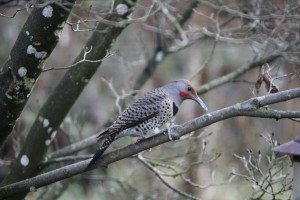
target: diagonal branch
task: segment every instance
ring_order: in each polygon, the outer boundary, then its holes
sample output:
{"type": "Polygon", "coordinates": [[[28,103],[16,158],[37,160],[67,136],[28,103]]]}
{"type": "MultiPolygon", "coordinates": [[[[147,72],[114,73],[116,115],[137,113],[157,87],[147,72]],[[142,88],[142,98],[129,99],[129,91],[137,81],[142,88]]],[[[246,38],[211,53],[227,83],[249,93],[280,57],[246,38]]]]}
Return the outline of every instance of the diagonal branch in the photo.
{"type": "Polygon", "coordinates": [[[260,58],[254,59],[254,61],[250,63],[246,63],[245,65],[230,73],[226,74],[226,75],[214,80],[209,82],[209,83],[203,85],[197,89],[197,93],[200,94],[202,94],[212,89],[222,85],[226,83],[231,82],[235,80],[239,77],[244,74],[248,71],[256,67],[259,67],[267,63],[269,63],[273,62],[279,58],[280,58],[283,56],[279,54],[274,54],[264,58],[260,58]]]}
{"type": "MultiPolygon", "coordinates": [[[[86,168],[90,160],[87,160],[72,164],[22,181],[5,186],[0,188],[0,199],[4,199],[12,195],[24,192],[28,192],[49,184],[74,176],[98,167],[102,167],[125,158],[167,142],[169,141],[169,137],[164,134],[159,134],[142,141],[136,144],[132,144],[120,149],[104,155],[101,160],[97,161],[96,165],[88,169],[86,168]]],[[[176,136],[177,139],[184,135],[196,130],[220,121],[234,117],[243,116],[269,118],[280,119],[288,117],[289,118],[300,118],[300,112],[289,112],[286,116],[282,111],[280,116],[274,112],[269,112],[265,116],[265,108],[262,107],[300,97],[300,87],[259,97],[255,97],[245,101],[204,115],[189,121],[181,125],[175,126],[171,128],[172,135],[176,136]]]]}
{"type": "MultiPolygon", "coordinates": [[[[197,88],[197,92],[199,95],[205,93],[226,83],[231,82],[235,80],[246,73],[248,71],[256,67],[262,66],[263,64],[268,63],[274,62],[282,56],[280,55],[274,54],[276,55],[271,55],[267,57],[259,59],[256,59],[252,62],[248,63],[233,71],[227,74],[209,82],[197,88]]],[[[95,138],[99,133],[96,133],[96,134],[77,142],[51,153],[46,157],[49,159],[56,158],[62,156],[69,155],[76,152],[80,151],[98,142],[95,138]]]]}
{"type": "Polygon", "coordinates": [[[157,170],[157,169],[152,167],[143,157],[140,153],[137,157],[142,163],[143,164],[151,171],[155,174],[162,183],[175,192],[186,198],[196,200],[200,199],[187,193],[174,187],[167,182],[163,177],[157,170]]]}

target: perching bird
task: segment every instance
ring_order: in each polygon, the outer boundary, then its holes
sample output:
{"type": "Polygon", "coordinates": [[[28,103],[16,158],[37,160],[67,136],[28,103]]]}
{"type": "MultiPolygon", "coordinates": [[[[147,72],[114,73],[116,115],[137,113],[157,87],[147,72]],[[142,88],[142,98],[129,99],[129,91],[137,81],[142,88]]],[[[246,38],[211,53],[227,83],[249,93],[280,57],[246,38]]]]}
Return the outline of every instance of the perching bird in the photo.
{"type": "Polygon", "coordinates": [[[159,133],[159,128],[171,120],[177,113],[179,107],[184,100],[189,99],[193,100],[200,104],[205,110],[208,110],[205,104],[198,96],[194,88],[189,81],[181,79],[173,81],[161,87],[146,93],[140,97],[130,106],[121,113],[111,126],[97,137],[99,139],[106,137],[106,139],[98,151],[94,155],[88,167],[95,163],[114,140],[124,136],[129,136],[142,137],[149,133],[154,134],[159,133]]]}

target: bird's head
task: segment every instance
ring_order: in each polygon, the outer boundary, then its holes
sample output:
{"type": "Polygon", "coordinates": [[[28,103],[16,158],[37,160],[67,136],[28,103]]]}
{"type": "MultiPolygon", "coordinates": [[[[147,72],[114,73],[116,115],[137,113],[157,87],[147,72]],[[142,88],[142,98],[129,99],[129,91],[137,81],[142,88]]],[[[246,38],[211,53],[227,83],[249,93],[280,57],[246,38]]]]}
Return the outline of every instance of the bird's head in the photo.
{"type": "Polygon", "coordinates": [[[180,80],[176,80],[171,82],[164,86],[164,87],[170,96],[175,102],[178,105],[180,105],[184,100],[189,99],[193,100],[199,104],[201,105],[201,107],[207,111],[208,109],[204,102],[199,98],[195,89],[191,83],[187,80],[181,79],[180,80]]]}

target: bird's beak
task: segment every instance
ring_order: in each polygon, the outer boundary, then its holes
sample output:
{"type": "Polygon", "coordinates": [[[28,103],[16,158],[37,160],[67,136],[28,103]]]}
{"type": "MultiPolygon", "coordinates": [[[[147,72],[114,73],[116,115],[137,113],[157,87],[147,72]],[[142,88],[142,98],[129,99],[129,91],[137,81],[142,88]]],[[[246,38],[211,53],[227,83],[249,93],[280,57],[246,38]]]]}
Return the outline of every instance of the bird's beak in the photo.
{"type": "Polygon", "coordinates": [[[194,96],[191,96],[193,100],[197,102],[199,104],[200,104],[201,107],[207,111],[208,111],[208,109],[204,102],[196,95],[192,95],[194,96]]]}

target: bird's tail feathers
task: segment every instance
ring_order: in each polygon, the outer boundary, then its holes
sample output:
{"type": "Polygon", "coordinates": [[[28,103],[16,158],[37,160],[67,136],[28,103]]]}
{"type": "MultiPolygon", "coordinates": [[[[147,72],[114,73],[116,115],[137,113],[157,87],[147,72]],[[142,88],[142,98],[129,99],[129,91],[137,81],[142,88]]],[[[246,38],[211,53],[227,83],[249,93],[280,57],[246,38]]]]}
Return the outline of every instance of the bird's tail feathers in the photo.
{"type": "Polygon", "coordinates": [[[100,140],[104,137],[110,135],[110,131],[111,130],[107,129],[103,131],[96,137],[98,142],[100,140]]]}
{"type": "MultiPolygon", "coordinates": [[[[116,134],[120,132],[120,130],[116,129],[111,129],[109,128],[99,134],[96,138],[97,138],[97,141],[99,141],[103,138],[105,137],[107,138],[112,135],[115,135],[115,136],[112,137],[115,137],[116,136],[116,134]]],[[[117,139],[116,137],[115,139],[117,139]]]]}
{"type": "Polygon", "coordinates": [[[116,138],[116,135],[118,134],[110,134],[106,139],[99,149],[97,150],[89,164],[88,164],[87,168],[88,168],[96,163],[97,160],[102,156],[105,151],[116,138]]]}

